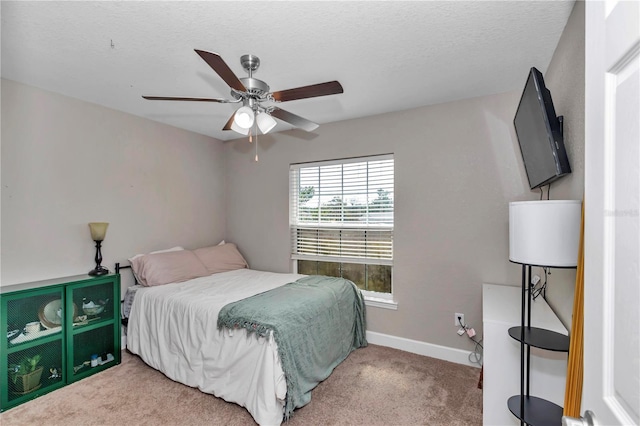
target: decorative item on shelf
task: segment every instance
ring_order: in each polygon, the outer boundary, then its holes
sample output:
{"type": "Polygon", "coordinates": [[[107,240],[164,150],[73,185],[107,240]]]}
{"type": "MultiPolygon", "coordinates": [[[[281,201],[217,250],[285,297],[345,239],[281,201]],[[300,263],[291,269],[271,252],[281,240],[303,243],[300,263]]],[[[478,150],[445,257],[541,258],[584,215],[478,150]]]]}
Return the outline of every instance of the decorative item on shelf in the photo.
{"type": "Polygon", "coordinates": [[[62,372],[61,368],[50,368],[49,370],[50,374],[49,379],[58,379],[62,378],[62,372]]]}
{"type": "Polygon", "coordinates": [[[37,332],[29,333],[19,332],[17,336],[10,339],[8,343],[14,344],[18,344],[34,340],[43,337],[47,336],[61,332],[62,327],[58,326],[53,328],[39,331],[37,332]]]}
{"type": "Polygon", "coordinates": [[[92,239],[96,244],[96,253],[95,257],[96,267],[88,273],[92,276],[99,276],[104,275],[109,273],[109,270],[101,265],[102,260],[101,247],[102,241],[104,240],[109,223],[103,222],[94,222],[88,224],[90,229],[92,239]]]}
{"type": "MultiPolygon", "coordinates": [[[[63,308],[61,299],[53,299],[43,304],[38,311],[38,316],[43,327],[49,329],[61,327],[63,320],[63,308]]],[[[73,315],[74,319],[77,315],[77,306],[74,302],[73,307],[74,310],[73,315]]]]}
{"type": "Polygon", "coordinates": [[[507,404],[510,411],[525,425],[560,424],[563,408],[549,401],[530,395],[529,382],[530,350],[531,346],[551,351],[568,352],[569,346],[568,336],[551,331],[531,326],[531,310],[533,286],[531,282],[531,267],[575,268],[577,266],[581,218],[581,202],[574,200],[548,200],[542,201],[513,202],[509,204],[509,260],[522,266],[521,326],[509,328],[509,335],[521,344],[521,383],[520,394],[510,397],[507,404]]]}
{"type": "Polygon", "coordinates": [[[74,373],[74,374],[76,373],[83,368],[90,365],[91,361],[85,361],[79,365],[73,367],[74,373]]]}
{"type": "Polygon", "coordinates": [[[74,321],[73,326],[77,326],[84,325],[88,324],[87,317],[86,313],[85,315],[80,315],[74,318],[74,321]]]}
{"type": "Polygon", "coordinates": [[[41,324],[38,320],[34,322],[30,322],[25,325],[24,332],[27,334],[39,332],[41,328],[41,324]]]}
{"type": "Polygon", "coordinates": [[[113,355],[111,353],[107,353],[102,355],[101,356],[98,361],[99,361],[99,365],[103,365],[108,363],[114,360],[115,359],[113,355]]]}
{"type": "Polygon", "coordinates": [[[34,391],[41,386],[40,380],[42,375],[43,367],[38,365],[41,358],[40,354],[32,357],[23,357],[18,364],[10,365],[9,375],[10,376],[14,394],[26,394],[34,391]]]}
{"type": "Polygon", "coordinates": [[[89,301],[85,298],[83,298],[83,302],[82,307],[83,311],[86,315],[93,316],[97,315],[103,312],[107,303],[108,303],[109,299],[104,300],[100,300],[97,304],[92,301],[89,301]]]}

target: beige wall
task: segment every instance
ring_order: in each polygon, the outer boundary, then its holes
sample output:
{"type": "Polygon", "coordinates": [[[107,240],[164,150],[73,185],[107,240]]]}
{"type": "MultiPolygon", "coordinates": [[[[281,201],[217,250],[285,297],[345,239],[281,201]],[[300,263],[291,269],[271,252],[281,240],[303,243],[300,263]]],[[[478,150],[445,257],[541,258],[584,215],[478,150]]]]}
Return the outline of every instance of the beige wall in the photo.
{"type": "MultiPolygon", "coordinates": [[[[368,330],[454,348],[469,349],[473,347],[467,338],[456,336],[453,318],[455,312],[465,312],[467,323],[481,331],[481,286],[483,282],[520,285],[520,266],[508,262],[508,202],[539,199],[539,192],[529,189],[512,122],[520,95],[519,91],[323,125],[314,134],[292,131],[260,137],[260,162],[253,163],[253,146],[244,138],[227,144],[227,237],[239,244],[253,268],[277,271],[290,271],[288,217],[288,167],[292,163],[388,153],[394,153],[396,164],[394,259],[394,298],[398,303],[398,311],[368,307],[368,330]]],[[[557,113],[565,118],[565,142],[573,173],[552,184],[551,199],[581,199],[584,189],[584,2],[576,3],[544,79],[552,94],[557,113]]],[[[547,298],[565,326],[570,327],[575,271],[554,269],[550,277],[547,298]]],[[[545,63],[531,65],[544,68],[545,63]]]]}
{"type": "Polygon", "coordinates": [[[1,285],[85,273],[94,267],[95,248],[86,223],[93,221],[108,221],[110,225],[103,246],[104,265],[112,269],[115,262],[140,252],[180,245],[191,248],[216,243],[225,236],[225,166],[222,142],[155,122],[3,79],[1,83],[1,184],[1,285]]]}
{"type": "MultiPolygon", "coordinates": [[[[222,145],[220,141],[2,79],[1,185],[1,285],[85,272],[93,267],[94,248],[86,224],[90,221],[107,221],[111,223],[104,245],[104,264],[110,266],[132,254],[177,244],[194,247],[215,243],[224,238],[237,243],[254,269],[289,271],[288,190],[289,163],[388,153],[396,155],[396,209],[394,291],[398,311],[368,307],[369,330],[455,348],[471,349],[469,339],[455,335],[453,312],[464,312],[468,323],[481,331],[481,283],[486,282],[520,285],[520,267],[508,262],[508,201],[536,199],[539,193],[529,191],[512,123],[520,91],[323,125],[313,134],[292,131],[260,137],[260,162],[253,163],[253,145],[242,139],[222,145]]],[[[559,114],[565,115],[565,141],[574,173],[552,185],[552,199],[581,198],[584,184],[584,4],[578,1],[545,77],[559,114]]],[[[570,316],[574,272],[553,270],[548,298],[565,323],[570,316]]]]}
{"type": "MultiPolygon", "coordinates": [[[[585,101],[584,89],[585,85],[585,3],[577,0],[545,75],[545,82],[552,95],[557,114],[564,116],[564,140],[572,170],[572,174],[562,178],[551,186],[551,199],[573,199],[582,200],[584,191],[584,123],[585,101]]],[[[575,279],[575,269],[566,270],[554,269],[549,276],[547,298],[549,304],[566,327],[570,329],[575,279]]]]}
{"type": "Polygon", "coordinates": [[[398,303],[398,311],[368,307],[368,330],[450,347],[469,349],[473,347],[467,338],[457,336],[454,321],[454,312],[465,313],[467,322],[481,332],[481,287],[483,282],[519,284],[520,268],[508,262],[508,201],[531,197],[512,123],[520,93],[513,92],[353,120],[324,124],[312,135],[291,131],[260,137],[260,162],[253,163],[253,146],[244,138],[226,144],[228,173],[227,236],[240,246],[253,268],[289,272],[288,189],[289,163],[388,153],[395,155],[395,166],[394,298],[398,303]]]}

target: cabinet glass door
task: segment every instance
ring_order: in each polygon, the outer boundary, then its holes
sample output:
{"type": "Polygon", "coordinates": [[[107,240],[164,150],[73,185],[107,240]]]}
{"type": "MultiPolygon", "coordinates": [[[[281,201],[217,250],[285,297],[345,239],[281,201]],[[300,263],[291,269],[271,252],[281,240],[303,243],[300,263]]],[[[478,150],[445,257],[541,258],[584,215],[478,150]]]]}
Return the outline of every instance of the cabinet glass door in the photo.
{"type": "Polygon", "coordinates": [[[77,333],[74,333],[72,341],[73,349],[69,353],[73,363],[73,370],[69,372],[69,382],[79,380],[96,372],[109,367],[116,363],[116,356],[119,356],[114,343],[114,327],[111,325],[103,325],[103,326],[77,333]]]}
{"type": "Polygon", "coordinates": [[[67,373],[63,370],[65,357],[64,337],[65,333],[65,313],[63,288],[58,286],[39,290],[30,290],[2,296],[1,316],[2,328],[7,333],[0,338],[0,350],[7,355],[1,358],[6,364],[0,369],[0,381],[2,389],[8,389],[1,394],[0,406],[3,410],[48,392],[64,385],[67,373]]]}
{"type": "Polygon", "coordinates": [[[71,336],[68,340],[68,381],[73,382],[120,362],[120,358],[117,328],[119,324],[119,297],[117,293],[119,286],[117,277],[109,276],[100,278],[95,278],[85,282],[71,285],[67,287],[67,299],[68,309],[76,309],[78,314],[74,316],[71,331],[71,336]]]}

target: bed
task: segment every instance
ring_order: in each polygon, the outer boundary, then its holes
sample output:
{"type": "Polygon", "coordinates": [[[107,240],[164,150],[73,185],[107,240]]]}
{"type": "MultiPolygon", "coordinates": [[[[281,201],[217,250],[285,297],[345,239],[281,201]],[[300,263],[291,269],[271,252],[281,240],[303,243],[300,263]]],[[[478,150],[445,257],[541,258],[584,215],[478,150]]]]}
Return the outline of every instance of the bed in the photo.
{"type": "MultiPolygon", "coordinates": [[[[177,282],[171,268],[165,268],[156,275],[164,278],[161,285],[133,286],[127,293],[124,312],[128,312],[127,349],[171,379],[245,407],[257,423],[263,425],[279,424],[311,399],[311,390],[356,348],[366,346],[364,305],[361,293],[350,280],[258,271],[243,267],[220,271],[219,261],[213,269],[209,261],[206,274],[177,282]]],[[[179,257],[193,259],[193,255],[182,254],[148,254],[146,260],[161,261],[179,257]]],[[[150,278],[148,264],[143,268],[137,267],[136,280],[142,281],[141,271],[150,278]]],[[[140,260],[133,257],[132,266],[140,260]]]]}

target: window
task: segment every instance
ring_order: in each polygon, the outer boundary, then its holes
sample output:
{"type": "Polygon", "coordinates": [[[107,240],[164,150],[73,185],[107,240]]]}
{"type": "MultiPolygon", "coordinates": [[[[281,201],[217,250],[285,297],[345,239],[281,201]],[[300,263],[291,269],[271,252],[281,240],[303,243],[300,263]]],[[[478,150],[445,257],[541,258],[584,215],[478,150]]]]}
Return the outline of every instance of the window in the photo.
{"type": "Polygon", "coordinates": [[[292,243],[292,260],[298,273],[340,276],[351,280],[368,295],[390,299],[392,288],[394,201],[394,160],[392,154],[372,157],[290,165],[290,224],[292,243]]]}

